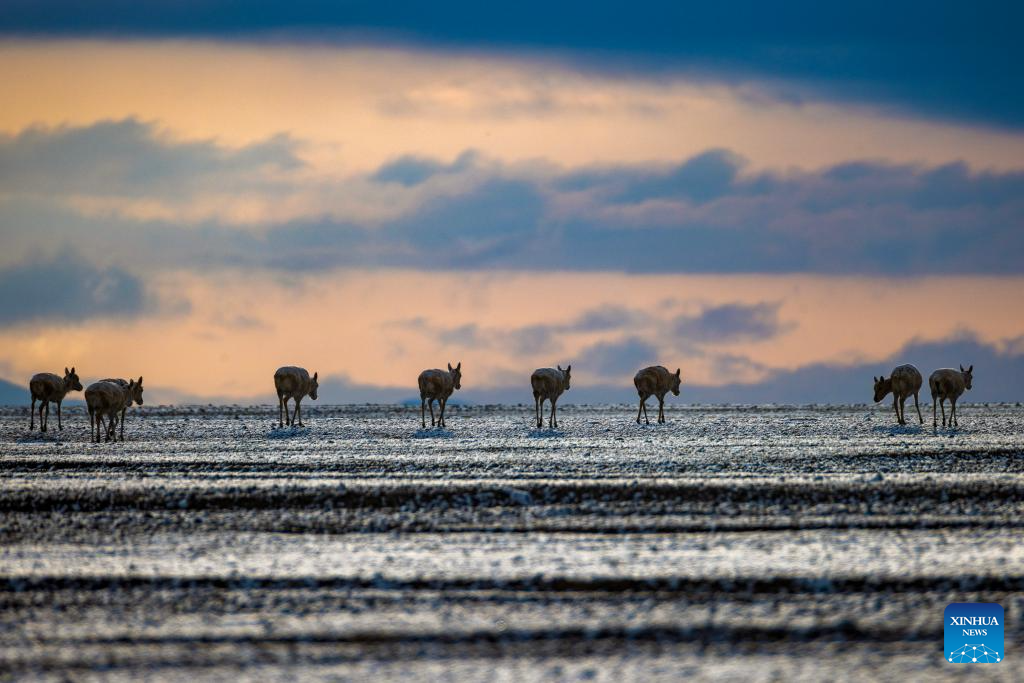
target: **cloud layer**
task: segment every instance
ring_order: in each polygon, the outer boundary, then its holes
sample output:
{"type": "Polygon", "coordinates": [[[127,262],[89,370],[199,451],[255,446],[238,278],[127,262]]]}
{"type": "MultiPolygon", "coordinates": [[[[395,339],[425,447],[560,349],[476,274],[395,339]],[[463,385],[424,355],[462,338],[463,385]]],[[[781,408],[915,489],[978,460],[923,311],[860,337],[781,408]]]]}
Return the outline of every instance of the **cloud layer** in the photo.
{"type": "MultiPolygon", "coordinates": [[[[759,382],[748,384],[735,383],[716,387],[696,387],[688,393],[692,400],[699,402],[729,403],[872,403],[872,377],[879,374],[889,375],[894,366],[908,362],[917,366],[926,380],[919,399],[923,405],[932,403],[926,382],[930,372],[939,368],[975,365],[974,387],[960,399],[966,402],[1017,402],[1021,399],[1020,378],[1024,376],[1024,355],[1019,347],[985,344],[968,332],[945,339],[912,342],[899,350],[884,361],[843,365],[825,363],[813,364],[794,370],[776,372],[759,382]]],[[[882,404],[891,405],[891,395],[882,404]]]]}
{"type": "Polygon", "coordinates": [[[633,4],[626,10],[615,4],[526,2],[509,5],[454,2],[428,6],[418,2],[386,3],[327,3],[316,0],[262,3],[260,12],[249,12],[231,2],[161,3],[135,7],[116,0],[101,2],[12,0],[0,18],[0,33],[9,36],[95,36],[202,37],[226,40],[264,40],[313,43],[414,44],[454,50],[516,52],[574,64],[575,68],[653,78],[676,72],[716,82],[768,81],[772,99],[826,98],[863,103],[940,118],[964,120],[1017,128],[1024,126],[1024,99],[1011,64],[1020,64],[1023,53],[1016,29],[1024,18],[1017,2],[982,2],[966,6],[917,0],[824,5],[802,0],[780,6],[745,0],[709,4],[654,1],[633,4]]]}
{"type": "Polygon", "coordinates": [[[760,341],[772,338],[793,327],[794,323],[784,323],[779,320],[779,304],[762,302],[755,304],[732,303],[707,308],[695,315],[683,315],[676,318],[673,325],[675,334],[680,337],[698,343],[733,342],[738,341],[760,341]]]}
{"type": "Polygon", "coordinates": [[[175,197],[180,201],[189,201],[204,187],[215,183],[221,193],[249,189],[257,172],[296,170],[303,165],[295,153],[295,143],[284,135],[238,149],[223,148],[212,141],[176,141],[160,132],[156,126],[133,119],[103,121],[87,127],[31,128],[12,136],[0,136],[0,180],[5,192],[57,196],[80,195],[136,197],[175,197]]]}
{"type": "MultiPolygon", "coordinates": [[[[309,277],[245,269],[145,273],[134,281],[143,290],[141,308],[136,294],[120,294],[116,301],[91,295],[73,308],[67,303],[95,273],[75,271],[77,261],[70,257],[54,267],[75,273],[64,289],[30,310],[6,310],[8,321],[0,325],[0,377],[20,383],[35,372],[74,364],[88,377],[144,375],[176,396],[243,400],[272,390],[272,372],[282,364],[301,364],[329,379],[345,375],[355,387],[412,387],[420,370],[462,361],[468,390],[523,386],[533,368],[572,363],[577,387],[629,386],[635,370],[649,363],[681,368],[687,386],[754,385],[811,366],[865,366],[891,356],[917,339],[948,340],[960,330],[971,330],[978,342],[1006,354],[1020,354],[1024,330],[1019,312],[1024,278],[875,279],[826,276],[726,276],[630,275],[609,273],[469,272],[375,269],[346,270],[309,277]],[[685,335],[677,329],[679,319],[686,321],[685,335]]],[[[935,359],[949,366],[972,358],[935,359]]],[[[31,282],[33,268],[27,268],[17,279],[31,282]]],[[[866,377],[890,368],[874,366],[866,377]]]]}
{"type": "Polygon", "coordinates": [[[119,268],[99,268],[85,262],[69,250],[54,258],[11,267],[0,271],[0,325],[44,321],[77,322],[108,317],[120,317],[133,318],[145,312],[150,304],[143,283],[135,276],[119,268]]]}
{"type": "MultiPolygon", "coordinates": [[[[963,396],[960,403],[1017,402],[1021,396],[1017,378],[1024,376],[1024,353],[1018,348],[985,344],[969,333],[946,339],[914,342],[902,348],[885,361],[850,365],[814,364],[796,370],[775,372],[761,381],[713,386],[693,383],[684,378],[680,398],[669,398],[669,403],[692,404],[872,404],[872,376],[882,373],[888,374],[895,365],[913,361],[927,378],[933,369],[970,362],[975,365],[974,388],[963,396]]],[[[399,403],[420,404],[413,388],[356,384],[346,377],[331,377],[321,382],[319,393],[321,404],[366,403],[395,404],[399,403]]],[[[642,340],[633,339],[620,344],[600,345],[574,365],[574,375],[578,368],[597,363],[617,372],[642,368],[651,351],[642,340]]],[[[589,383],[577,380],[560,401],[560,405],[607,403],[636,403],[636,391],[629,381],[589,383]]],[[[481,388],[468,383],[452,397],[455,403],[484,404],[529,404],[531,397],[525,372],[523,381],[517,384],[481,388]]],[[[223,399],[166,393],[160,401],[270,403],[265,396],[223,399]]],[[[0,381],[0,402],[20,403],[25,392],[13,385],[0,381]]],[[[932,399],[926,385],[919,397],[923,413],[927,412],[932,399]]],[[[881,404],[891,406],[891,395],[881,404]]],[[[914,415],[911,398],[910,414],[914,415]]]]}
{"type": "Polygon", "coordinates": [[[573,363],[575,400],[632,400],[631,376],[643,364],[679,365],[693,400],[855,400],[877,360],[953,365],[962,359],[1000,374],[979,386],[1007,389],[1020,374],[1024,236],[1024,97],[1007,65],[1019,53],[1014,8],[960,10],[913,2],[849,8],[753,3],[693,5],[494,7],[329,5],[299,1],[238,12],[233,3],[151,4],[143,11],[106,3],[7,4],[0,22],[0,88],[18,94],[0,113],[0,376],[13,379],[72,363],[97,376],[144,374],[174,400],[240,399],[266,392],[274,366],[298,362],[320,371],[332,401],[404,398],[420,369],[463,360],[468,400],[516,400],[532,367],[573,363]],[[65,40],[51,36],[114,36],[118,40],[65,40]]]}
{"type": "MultiPolygon", "coordinates": [[[[934,369],[971,363],[975,365],[974,388],[963,397],[962,402],[1016,402],[1021,398],[1019,378],[1024,376],[1024,353],[1019,349],[985,344],[969,333],[945,339],[913,342],[900,349],[884,361],[843,365],[828,363],[814,364],[794,370],[777,371],[757,382],[735,382],[717,386],[694,384],[684,379],[680,398],[670,400],[685,403],[746,403],[751,404],[872,403],[872,377],[877,374],[888,374],[894,366],[908,362],[916,364],[926,378],[934,369]]],[[[654,351],[641,340],[631,339],[622,343],[596,346],[574,366],[574,370],[596,364],[616,373],[643,367],[654,351]]],[[[561,402],[573,403],[636,402],[636,392],[629,382],[589,384],[577,382],[561,402]]],[[[516,386],[478,390],[468,385],[460,398],[471,403],[525,403],[529,397],[526,389],[516,386]]],[[[921,405],[931,404],[931,398],[926,385],[920,396],[921,405]]],[[[397,390],[390,394],[396,403],[401,392],[397,390]]],[[[891,396],[882,403],[891,405],[891,396]]]]}
{"type": "Polygon", "coordinates": [[[155,268],[245,264],[253,267],[306,271],[358,266],[387,266],[439,269],[609,270],[654,273],[753,273],[788,272],[913,275],[944,273],[1021,273],[1024,267],[1024,172],[973,172],[959,161],[933,167],[858,160],[815,171],[745,171],[745,160],[728,150],[711,150],[671,166],[624,164],[569,170],[547,164],[505,164],[467,152],[452,161],[406,157],[389,162],[369,175],[311,178],[295,141],[283,136],[242,148],[167,139],[150,125],[128,120],[79,128],[34,129],[0,141],[0,177],[11,180],[0,203],[0,228],[16,237],[6,257],[15,260],[71,241],[93,257],[124,261],[140,253],[155,268]],[[257,196],[257,206],[223,215],[219,208],[257,196]],[[175,221],[138,215],[156,204],[175,221]]]}

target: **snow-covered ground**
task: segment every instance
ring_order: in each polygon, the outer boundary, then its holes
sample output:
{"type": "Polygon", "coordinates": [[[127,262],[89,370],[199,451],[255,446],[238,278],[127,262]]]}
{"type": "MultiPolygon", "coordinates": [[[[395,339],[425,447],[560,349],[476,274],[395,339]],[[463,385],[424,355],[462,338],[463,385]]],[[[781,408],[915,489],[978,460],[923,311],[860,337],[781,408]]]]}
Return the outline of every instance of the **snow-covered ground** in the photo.
{"type": "Polygon", "coordinates": [[[449,407],[448,430],[420,430],[418,408],[309,406],[304,406],[305,429],[276,429],[277,408],[145,407],[129,414],[125,443],[91,444],[82,409],[69,409],[62,434],[29,435],[27,409],[0,409],[0,668],[20,676],[133,679],[146,672],[166,678],[447,678],[451,680],[709,679],[760,680],[922,679],[951,677],[962,670],[942,659],[942,610],[953,601],[1000,602],[1006,610],[1007,659],[985,671],[1024,680],[1024,656],[1014,657],[1012,644],[1022,641],[1024,596],[1024,409],[1016,405],[964,405],[958,431],[916,426],[895,427],[891,407],[668,406],[666,425],[636,425],[635,406],[564,406],[558,431],[533,429],[532,407],[449,407]]]}

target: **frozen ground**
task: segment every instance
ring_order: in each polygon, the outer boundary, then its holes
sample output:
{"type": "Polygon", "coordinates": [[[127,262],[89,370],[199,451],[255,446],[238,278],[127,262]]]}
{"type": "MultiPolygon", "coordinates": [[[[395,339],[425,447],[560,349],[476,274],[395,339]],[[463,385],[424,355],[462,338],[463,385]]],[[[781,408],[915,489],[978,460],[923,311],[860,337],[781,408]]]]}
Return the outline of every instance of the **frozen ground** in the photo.
{"type": "Polygon", "coordinates": [[[305,430],[276,430],[276,408],[144,408],[129,416],[126,444],[89,444],[87,419],[70,409],[62,435],[27,435],[27,409],[0,409],[0,676],[87,679],[258,679],[639,680],[929,680],[978,671],[942,660],[942,610],[952,601],[995,601],[1006,608],[1006,660],[983,670],[990,677],[1024,680],[1024,546],[1024,408],[1011,405],[963,405],[959,431],[895,427],[886,407],[670,407],[667,425],[636,426],[631,407],[564,407],[560,432],[532,429],[532,407],[451,408],[448,431],[419,430],[418,409],[311,406],[305,430]]]}

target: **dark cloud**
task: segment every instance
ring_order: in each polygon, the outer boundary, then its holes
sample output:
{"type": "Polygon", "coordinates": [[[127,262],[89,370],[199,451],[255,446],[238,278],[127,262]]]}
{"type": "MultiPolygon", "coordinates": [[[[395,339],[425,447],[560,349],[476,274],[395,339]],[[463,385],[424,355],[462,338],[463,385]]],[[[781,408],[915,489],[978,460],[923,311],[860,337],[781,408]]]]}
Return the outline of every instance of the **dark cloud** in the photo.
{"type": "MultiPolygon", "coordinates": [[[[0,225],[8,252],[27,254],[71,241],[94,259],[151,259],[154,267],[267,267],[295,272],[351,266],[390,266],[426,269],[604,270],[651,273],[799,273],[914,275],[935,274],[1019,274],[1024,268],[1024,172],[972,172],[961,163],[932,167],[857,161],[809,172],[737,174],[744,160],[715,149],[671,167],[631,165],[557,173],[532,166],[467,165],[457,187],[423,188],[409,213],[373,224],[315,216],[277,224],[227,225],[212,220],[185,228],[165,221],[139,221],[116,215],[99,218],[77,213],[71,205],[36,196],[39,187],[85,195],[93,185],[101,196],[158,193],[173,201],[171,188],[202,182],[221,191],[266,182],[268,195],[288,195],[291,181],[256,181],[249,172],[266,164],[288,167],[287,144],[277,153],[258,146],[230,152],[187,142],[181,152],[143,125],[119,123],[139,145],[123,155],[126,170],[99,171],[89,179],[78,144],[69,146],[67,169],[61,170],[60,140],[97,133],[96,127],[32,133],[33,142],[22,148],[24,133],[0,145],[0,175],[14,178],[24,166],[39,185],[19,179],[0,203],[0,225]],[[37,147],[47,151],[37,160],[27,151],[37,147]]],[[[380,183],[386,192],[407,193],[405,182],[380,183]]]]}
{"type": "Polygon", "coordinates": [[[612,305],[605,305],[584,312],[579,317],[560,328],[565,331],[578,332],[594,332],[623,329],[638,326],[649,322],[649,318],[645,313],[624,307],[612,305]]]}
{"type": "Polygon", "coordinates": [[[675,76],[729,84],[761,83],[760,97],[799,103],[808,98],[850,101],[931,117],[1018,128],[1024,126],[1024,95],[1015,66],[1024,60],[1019,28],[1024,22],[1024,8],[1019,3],[985,0],[969,4],[907,0],[896,2],[823,3],[801,0],[781,4],[744,0],[708,3],[655,0],[632,4],[625,10],[616,3],[538,2],[481,5],[461,0],[439,4],[418,2],[360,3],[301,0],[262,2],[258,12],[238,1],[128,3],[121,0],[8,0],[0,17],[0,36],[198,37],[228,40],[264,40],[319,44],[423,45],[435,48],[547,56],[577,68],[633,78],[675,76]]]}
{"type": "Polygon", "coordinates": [[[423,318],[415,318],[407,321],[394,321],[387,324],[419,332],[426,337],[434,339],[449,346],[463,348],[471,347],[476,348],[499,346],[516,355],[531,355],[544,351],[558,351],[562,346],[555,340],[555,327],[540,324],[508,329],[486,329],[472,323],[451,327],[432,325],[423,318]]]}
{"type": "Polygon", "coordinates": [[[410,378],[409,387],[385,387],[361,384],[354,382],[346,376],[329,376],[325,379],[321,379],[318,391],[319,401],[324,404],[370,403],[389,404],[403,403],[412,398],[418,398],[418,389],[416,385],[416,377],[410,378]]]}
{"type": "Polygon", "coordinates": [[[482,267],[506,263],[510,255],[533,243],[544,220],[545,199],[540,188],[530,180],[492,178],[464,194],[453,196],[439,196],[427,201],[416,213],[393,222],[381,231],[381,238],[413,248],[409,251],[412,261],[423,267],[482,267]]]}
{"type": "Polygon", "coordinates": [[[0,270],[0,324],[6,325],[39,320],[48,320],[74,322],[101,317],[131,317],[143,313],[149,304],[144,284],[135,276],[117,267],[100,268],[84,261],[72,252],[64,252],[53,259],[33,262],[0,270]]]}
{"type": "Polygon", "coordinates": [[[371,176],[375,182],[396,183],[408,187],[420,184],[434,176],[459,172],[467,169],[475,162],[477,155],[474,151],[466,150],[450,164],[445,164],[432,158],[408,155],[399,158],[383,165],[371,176]]]}
{"type": "Polygon", "coordinates": [[[581,351],[573,363],[574,367],[583,372],[604,377],[615,377],[634,372],[639,369],[657,362],[658,353],[653,345],[638,337],[629,337],[618,341],[600,342],[581,351]]]}
{"type": "Polygon", "coordinates": [[[733,384],[717,387],[692,387],[683,394],[698,402],[785,403],[795,404],[818,403],[872,403],[872,377],[881,374],[888,375],[897,364],[912,363],[922,372],[925,382],[920,398],[923,403],[931,403],[926,380],[932,371],[939,368],[975,365],[973,389],[965,394],[963,400],[971,402],[1015,402],[1021,399],[1021,381],[1024,376],[1024,354],[1021,349],[1008,348],[1004,350],[981,341],[971,334],[961,334],[948,339],[912,342],[883,362],[852,365],[814,364],[793,370],[775,372],[762,381],[751,384],[733,384]]]}
{"type": "Polygon", "coordinates": [[[512,354],[533,356],[542,353],[559,353],[563,347],[558,337],[565,334],[630,330],[650,322],[650,318],[646,313],[612,305],[606,305],[585,311],[578,317],[561,324],[538,324],[509,328],[483,328],[473,323],[452,327],[443,327],[429,324],[424,318],[419,317],[408,320],[394,321],[388,324],[416,331],[452,346],[480,348],[497,345],[512,354]]]}
{"type": "MultiPolygon", "coordinates": [[[[465,268],[490,267],[648,272],[795,272],[920,274],[931,273],[1020,272],[1024,264],[1013,255],[1024,248],[1024,172],[971,173],[961,163],[932,168],[861,161],[815,172],[737,176],[743,161],[728,152],[714,150],[667,169],[632,166],[570,172],[560,177],[497,177],[456,196],[438,196],[410,217],[394,222],[378,235],[388,237],[392,260],[407,265],[418,259],[428,267],[465,268]],[[560,193],[587,192],[594,203],[568,211],[556,207],[560,193]],[[654,198],[679,207],[646,211],[644,203],[654,198]],[[616,208],[626,205],[637,208],[625,214],[616,208]],[[408,260],[396,255],[403,252],[416,255],[408,260]]],[[[386,252],[377,251],[385,264],[390,260],[386,252]]]]}
{"type": "MultiPolygon", "coordinates": [[[[974,387],[962,400],[970,402],[1016,402],[1021,398],[1021,380],[1024,376],[1024,344],[987,345],[969,332],[945,339],[914,341],[881,362],[841,365],[826,363],[811,364],[797,369],[770,372],[763,380],[750,383],[740,382],[717,386],[696,385],[688,381],[685,363],[682,368],[684,379],[680,401],[688,403],[766,403],[789,404],[830,403],[872,403],[872,376],[890,373],[896,365],[912,362],[920,369],[926,381],[921,397],[922,404],[930,404],[926,378],[935,368],[974,364],[974,387]]],[[[642,338],[629,337],[621,340],[593,345],[574,357],[561,360],[563,367],[571,362],[575,374],[601,378],[627,377],[640,368],[658,361],[655,348],[642,338]]],[[[632,402],[636,400],[635,389],[627,379],[610,383],[601,380],[585,383],[574,381],[573,389],[561,399],[565,403],[632,402]]],[[[468,383],[459,394],[466,403],[530,403],[529,385],[524,381],[523,385],[479,388],[468,383]]],[[[413,389],[364,387],[345,384],[328,402],[344,398],[344,402],[399,402],[416,393],[413,389]]],[[[763,372],[766,368],[743,356],[726,354],[711,358],[723,372],[742,374],[752,370],[763,372]]]]}
{"type": "Polygon", "coordinates": [[[743,375],[751,372],[759,374],[763,374],[766,368],[762,364],[758,363],[743,355],[725,353],[727,354],[717,354],[710,356],[713,370],[716,376],[723,378],[734,378],[739,375],[743,375]]]}
{"type": "Polygon", "coordinates": [[[0,380],[0,405],[18,405],[24,403],[28,403],[29,397],[28,382],[23,386],[4,380],[0,380]]]}
{"type": "Polygon", "coordinates": [[[444,344],[464,346],[472,346],[476,347],[485,346],[487,343],[479,327],[475,324],[469,323],[457,327],[439,330],[437,332],[437,337],[440,342],[444,344]]]}
{"type": "Polygon", "coordinates": [[[500,333],[499,335],[510,352],[516,355],[536,355],[543,352],[556,353],[561,350],[561,344],[556,337],[556,327],[538,324],[517,328],[500,333]]]}
{"type": "Polygon", "coordinates": [[[584,171],[567,175],[560,181],[560,186],[568,190],[598,189],[606,195],[606,199],[613,203],[637,203],[653,199],[686,199],[698,204],[707,202],[727,194],[734,186],[734,181],[745,162],[743,158],[727,150],[715,149],[697,155],[676,166],[665,171],[613,168],[584,171]]]}
{"type": "MultiPolygon", "coordinates": [[[[830,403],[843,404],[872,402],[872,376],[888,374],[895,365],[910,362],[918,366],[925,378],[936,368],[974,364],[974,386],[961,400],[968,402],[1018,402],[1021,397],[1021,380],[1024,376],[1024,347],[986,344],[971,334],[966,333],[946,339],[911,342],[883,362],[850,365],[814,364],[793,370],[777,371],[758,382],[728,384],[721,386],[694,385],[687,380],[687,367],[682,368],[684,379],[680,403],[765,403],[788,404],[830,403]]],[[[643,366],[656,362],[653,348],[641,339],[629,338],[618,342],[599,344],[562,363],[571,362],[575,373],[609,378],[626,376],[643,366]]],[[[579,403],[635,402],[637,394],[630,381],[580,383],[578,379],[560,402],[568,404],[579,403]]],[[[475,388],[469,383],[460,394],[466,403],[529,403],[531,396],[526,382],[521,386],[475,388]]],[[[715,360],[742,373],[752,368],[764,369],[743,356],[723,356],[715,360]]],[[[925,385],[920,398],[923,404],[930,404],[931,398],[925,385]]],[[[378,396],[374,392],[362,393],[351,396],[378,396]]],[[[402,395],[401,390],[390,390],[393,395],[402,395]]],[[[371,400],[357,397],[355,403],[371,400]]]]}
{"type": "Polygon", "coordinates": [[[131,196],[178,195],[197,189],[214,179],[217,191],[237,190],[243,182],[247,187],[262,186],[253,174],[263,169],[289,170],[303,165],[295,154],[295,143],[284,134],[238,149],[222,147],[211,141],[175,141],[163,138],[153,125],[133,119],[105,121],[84,127],[29,128],[16,135],[0,135],[0,183],[7,192],[131,196]]]}
{"type": "Polygon", "coordinates": [[[695,315],[684,315],[676,317],[672,323],[675,334],[686,341],[702,343],[752,341],[760,341],[772,338],[792,328],[792,325],[780,321],[778,313],[780,304],[763,302],[756,304],[731,303],[707,308],[695,315]]]}

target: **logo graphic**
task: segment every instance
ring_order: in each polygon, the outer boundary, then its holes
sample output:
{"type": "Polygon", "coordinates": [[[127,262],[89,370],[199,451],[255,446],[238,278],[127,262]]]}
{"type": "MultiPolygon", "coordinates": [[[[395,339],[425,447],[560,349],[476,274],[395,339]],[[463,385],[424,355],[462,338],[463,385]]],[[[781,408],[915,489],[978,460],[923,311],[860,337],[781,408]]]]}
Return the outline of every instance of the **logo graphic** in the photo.
{"type": "Polygon", "coordinates": [[[1001,605],[994,603],[950,603],[944,611],[944,655],[946,662],[976,664],[1001,662],[1004,657],[1004,611],[1001,605]]]}

